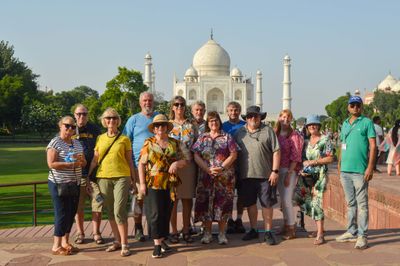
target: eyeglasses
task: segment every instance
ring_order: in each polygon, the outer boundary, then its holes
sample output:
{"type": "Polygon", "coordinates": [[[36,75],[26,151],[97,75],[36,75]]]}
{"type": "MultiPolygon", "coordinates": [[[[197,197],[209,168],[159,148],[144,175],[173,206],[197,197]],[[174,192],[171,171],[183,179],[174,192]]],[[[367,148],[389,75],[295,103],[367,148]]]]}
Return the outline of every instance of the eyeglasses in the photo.
{"type": "Polygon", "coordinates": [[[349,104],[350,108],[354,108],[355,107],[360,108],[361,106],[361,104],[359,103],[351,103],[349,104]]]}
{"type": "Polygon", "coordinates": [[[247,119],[257,118],[259,115],[256,113],[251,113],[247,115],[246,118],[247,119]]]}
{"type": "Polygon", "coordinates": [[[80,117],[81,116],[86,116],[89,114],[87,112],[83,112],[81,113],[76,113],[74,114],[80,117]]]}
{"type": "Polygon", "coordinates": [[[67,124],[63,123],[65,124],[63,124],[67,130],[70,129],[75,130],[76,128],[76,126],[75,125],[67,124]]]}
{"type": "Polygon", "coordinates": [[[107,120],[118,120],[118,117],[103,117],[107,120]]]}
{"type": "Polygon", "coordinates": [[[174,103],[173,105],[176,107],[185,107],[185,104],[183,103],[174,103]]]}
{"type": "Polygon", "coordinates": [[[154,128],[158,127],[162,127],[168,125],[165,123],[155,123],[153,124],[154,128]]]}
{"type": "Polygon", "coordinates": [[[217,123],[220,121],[216,119],[212,119],[207,122],[209,123],[217,123]]]}

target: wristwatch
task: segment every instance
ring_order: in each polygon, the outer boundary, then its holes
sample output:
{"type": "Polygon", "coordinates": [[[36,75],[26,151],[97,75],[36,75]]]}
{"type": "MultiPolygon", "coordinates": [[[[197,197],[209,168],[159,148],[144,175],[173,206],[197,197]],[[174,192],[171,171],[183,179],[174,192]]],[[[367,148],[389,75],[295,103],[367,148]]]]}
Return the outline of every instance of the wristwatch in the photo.
{"type": "Polygon", "coordinates": [[[278,174],[279,174],[279,170],[277,169],[271,171],[275,173],[278,174]]]}

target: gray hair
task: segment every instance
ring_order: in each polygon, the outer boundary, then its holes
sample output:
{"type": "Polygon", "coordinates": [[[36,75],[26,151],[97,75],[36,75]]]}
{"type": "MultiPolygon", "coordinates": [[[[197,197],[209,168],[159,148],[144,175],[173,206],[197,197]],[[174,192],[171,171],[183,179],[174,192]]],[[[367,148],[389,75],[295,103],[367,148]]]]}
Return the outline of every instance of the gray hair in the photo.
{"type": "Polygon", "coordinates": [[[145,91],[141,93],[140,92],[139,100],[140,102],[145,95],[150,95],[154,101],[154,96],[151,92],[145,91]]]}
{"type": "Polygon", "coordinates": [[[191,104],[191,108],[192,107],[196,105],[198,105],[204,108],[205,110],[206,107],[204,102],[200,100],[198,100],[194,102],[191,104]]]}
{"type": "Polygon", "coordinates": [[[232,102],[229,102],[226,108],[229,108],[227,107],[232,106],[240,110],[241,112],[241,107],[240,103],[234,101],[230,101],[232,102]]]}

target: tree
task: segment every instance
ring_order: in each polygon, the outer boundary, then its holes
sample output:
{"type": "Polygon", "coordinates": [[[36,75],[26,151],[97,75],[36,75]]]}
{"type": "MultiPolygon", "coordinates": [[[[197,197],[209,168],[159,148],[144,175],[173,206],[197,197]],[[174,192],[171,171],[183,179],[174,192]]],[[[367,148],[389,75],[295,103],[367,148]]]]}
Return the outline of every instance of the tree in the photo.
{"type": "Polygon", "coordinates": [[[63,91],[55,94],[52,99],[53,104],[62,108],[62,113],[65,114],[72,114],[73,112],[73,107],[78,103],[83,103],[86,99],[91,97],[95,99],[99,99],[99,95],[98,92],[85,85],[80,86],[68,91],[63,91]]]}
{"type": "Polygon", "coordinates": [[[47,105],[39,102],[35,102],[31,104],[24,107],[22,113],[22,125],[29,130],[37,132],[41,137],[42,141],[46,140],[53,134],[57,131],[57,124],[60,118],[62,110],[58,107],[53,105],[47,105]]]}
{"type": "Polygon", "coordinates": [[[345,119],[348,118],[348,110],[347,112],[348,101],[351,95],[348,91],[345,96],[341,96],[325,107],[325,109],[328,115],[332,119],[338,123],[336,124],[342,124],[345,119]]]}
{"type": "Polygon", "coordinates": [[[400,100],[400,94],[397,92],[389,92],[378,90],[374,91],[374,98],[372,104],[371,102],[372,107],[376,109],[380,116],[382,121],[382,125],[386,127],[392,127],[395,121],[400,115],[400,106],[399,108],[400,100]]]}
{"type": "Polygon", "coordinates": [[[23,106],[32,102],[32,100],[36,98],[37,92],[37,85],[36,80],[39,76],[33,73],[26,65],[26,64],[14,56],[14,48],[8,42],[0,41],[0,124],[7,128],[8,132],[13,133],[20,123],[23,106]]]}
{"type": "Polygon", "coordinates": [[[138,71],[134,70],[130,70],[125,67],[118,67],[118,74],[111,80],[107,82],[106,86],[106,90],[100,98],[102,105],[103,110],[109,107],[115,108],[120,115],[123,123],[128,119],[131,115],[140,111],[139,100],[139,95],[143,92],[149,89],[143,82],[142,74],[138,71]]]}

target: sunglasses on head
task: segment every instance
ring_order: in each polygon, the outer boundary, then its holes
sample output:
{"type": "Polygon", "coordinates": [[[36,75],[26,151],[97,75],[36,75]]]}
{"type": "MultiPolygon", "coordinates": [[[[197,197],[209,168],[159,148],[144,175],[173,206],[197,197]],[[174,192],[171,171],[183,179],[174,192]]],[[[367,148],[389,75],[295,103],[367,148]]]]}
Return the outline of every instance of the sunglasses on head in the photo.
{"type": "Polygon", "coordinates": [[[105,117],[106,120],[118,120],[118,117],[105,117]]]}
{"type": "Polygon", "coordinates": [[[350,108],[358,107],[359,109],[361,106],[361,104],[359,103],[351,103],[349,104],[350,108]]]}
{"type": "Polygon", "coordinates": [[[158,127],[162,127],[168,125],[165,123],[154,123],[154,128],[158,127]]]}
{"type": "Polygon", "coordinates": [[[247,119],[257,118],[259,115],[256,113],[251,113],[247,115],[246,116],[247,119]]]}
{"type": "Polygon", "coordinates": [[[63,124],[67,130],[70,129],[75,130],[76,128],[76,126],[71,124],[67,124],[65,123],[63,124]]]}
{"type": "Polygon", "coordinates": [[[82,112],[80,113],[75,113],[75,115],[80,116],[86,116],[89,114],[86,112],[82,112]]]}
{"type": "Polygon", "coordinates": [[[174,106],[177,107],[185,107],[185,104],[183,103],[174,103],[174,106]]]}

